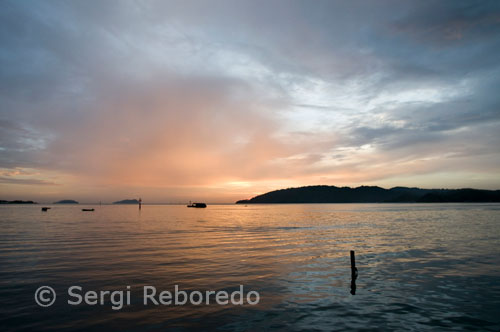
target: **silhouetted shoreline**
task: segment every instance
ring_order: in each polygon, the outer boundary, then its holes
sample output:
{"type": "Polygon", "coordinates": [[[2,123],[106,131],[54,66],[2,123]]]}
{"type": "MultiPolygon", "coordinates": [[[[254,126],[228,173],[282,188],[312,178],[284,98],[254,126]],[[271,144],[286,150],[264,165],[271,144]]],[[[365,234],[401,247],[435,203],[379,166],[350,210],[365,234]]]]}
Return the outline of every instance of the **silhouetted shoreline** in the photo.
{"type": "Polygon", "coordinates": [[[0,204],[38,204],[37,202],[31,201],[15,200],[11,201],[5,200],[0,200],[0,204]]]}
{"type": "Polygon", "coordinates": [[[139,204],[139,201],[136,199],[125,199],[123,200],[114,202],[111,204],[139,204]]]}
{"type": "Polygon", "coordinates": [[[64,199],[66,200],[62,200],[54,202],[53,204],[79,204],[79,202],[74,200],[64,199]]]}
{"type": "Polygon", "coordinates": [[[473,202],[477,203],[484,202],[500,202],[500,190],[485,190],[465,188],[463,189],[428,189],[401,187],[395,187],[390,189],[386,189],[376,186],[362,186],[354,188],[319,185],[317,186],[309,186],[276,190],[257,196],[247,200],[238,200],[236,204],[282,203],[432,203],[473,202]]]}

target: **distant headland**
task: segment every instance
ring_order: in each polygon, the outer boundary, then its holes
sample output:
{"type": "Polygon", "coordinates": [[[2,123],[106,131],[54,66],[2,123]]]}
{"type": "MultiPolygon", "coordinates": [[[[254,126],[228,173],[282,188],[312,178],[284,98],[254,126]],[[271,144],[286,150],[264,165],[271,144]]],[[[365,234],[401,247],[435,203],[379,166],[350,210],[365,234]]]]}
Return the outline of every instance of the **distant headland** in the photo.
{"type": "Polygon", "coordinates": [[[78,204],[80,203],[74,200],[65,199],[67,200],[62,200],[52,203],[55,204],[78,204]]]}
{"type": "Polygon", "coordinates": [[[136,199],[126,199],[124,200],[113,202],[113,204],[139,204],[139,201],[136,199]]]}
{"type": "Polygon", "coordinates": [[[309,186],[276,190],[245,200],[238,200],[236,204],[280,203],[429,203],[452,202],[500,202],[500,190],[458,189],[428,189],[401,187],[395,187],[390,189],[386,189],[376,186],[362,186],[354,188],[348,187],[341,187],[321,185],[309,186]]]}
{"type": "Polygon", "coordinates": [[[31,201],[16,200],[10,201],[4,200],[0,200],[0,204],[38,204],[37,202],[31,201]]]}

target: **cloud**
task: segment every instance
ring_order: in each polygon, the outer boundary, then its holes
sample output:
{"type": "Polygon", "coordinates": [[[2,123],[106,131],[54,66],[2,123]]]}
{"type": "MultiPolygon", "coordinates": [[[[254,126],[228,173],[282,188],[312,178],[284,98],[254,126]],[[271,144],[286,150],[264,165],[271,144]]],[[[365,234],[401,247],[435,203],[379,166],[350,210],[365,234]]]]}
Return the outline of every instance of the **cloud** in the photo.
{"type": "Polygon", "coordinates": [[[443,1],[439,3],[386,1],[380,3],[319,1],[312,4],[307,2],[159,1],[140,3],[130,1],[6,2],[0,16],[0,102],[0,166],[6,169],[31,168],[40,172],[38,179],[25,180],[20,174],[7,177],[10,191],[15,183],[62,183],[61,191],[76,192],[84,186],[88,192],[105,189],[109,198],[128,188],[131,192],[148,192],[159,200],[175,196],[175,192],[203,192],[230,198],[288,184],[302,185],[318,183],[355,185],[368,182],[393,183],[426,174],[431,178],[445,169],[448,186],[469,186],[463,174],[482,174],[476,185],[492,187],[500,185],[497,177],[500,101],[496,88],[500,83],[499,4],[493,1],[475,2],[443,1]]]}
{"type": "Polygon", "coordinates": [[[421,4],[404,17],[395,23],[394,27],[402,33],[413,36],[418,41],[445,44],[444,46],[450,46],[454,44],[472,43],[473,44],[498,36],[498,26],[500,23],[500,5],[495,1],[472,2],[464,1],[442,1],[438,3],[433,3],[429,2],[421,4]]]}
{"type": "Polygon", "coordinates": [[[20,179],[5,177],[0,177],[0,183],[8,184],[23,185],[56,185],[56,183],[50,182],[45,180],[33,179],[20,179]]]}

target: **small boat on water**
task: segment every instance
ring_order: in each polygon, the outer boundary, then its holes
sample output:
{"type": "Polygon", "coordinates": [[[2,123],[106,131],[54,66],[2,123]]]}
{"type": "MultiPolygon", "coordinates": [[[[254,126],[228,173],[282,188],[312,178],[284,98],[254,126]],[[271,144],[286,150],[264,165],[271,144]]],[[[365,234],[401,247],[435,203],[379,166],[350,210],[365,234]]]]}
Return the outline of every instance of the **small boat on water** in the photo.
{"type": "Polygon", "coordinates": [[[42,206],[41,211],[45,212],[49,211],[47,210],[50,209],[50,207],[43,207],[42,206]]]}
{"type": "Polygon", "coordinates": [[[205,208],[208,206],[204,203],[191,203],[187,205],[187,207],[198,208],[205,208]]]}
{"type": "Polygon", "coordinates": [[[91,212],[95,210],[94,208],[88,209],[89,208],[85,209],[85,208],[81,210],[83,211],[87,211],[91,212]]]}

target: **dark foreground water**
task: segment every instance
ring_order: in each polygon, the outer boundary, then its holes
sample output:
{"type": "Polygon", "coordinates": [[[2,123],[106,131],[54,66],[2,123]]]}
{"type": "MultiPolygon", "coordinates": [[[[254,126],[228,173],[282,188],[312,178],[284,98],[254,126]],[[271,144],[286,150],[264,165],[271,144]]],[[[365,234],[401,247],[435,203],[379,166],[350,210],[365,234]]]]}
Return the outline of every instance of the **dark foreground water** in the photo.
{"type": "Polygon", "coordinates": [[[467,330],[496,331],[500,330],[500,204],[341,204],[299,205],[230,205],[210,206],[205,209],[189,209],[184,206],[146,206],[139,212],[136,206],[95,206],[96,212],[81,212],[82,206],[55,206],[46,213],[40,212],[40,206],[0,206],[0,330],[74,330],[165,331],[204,330],[253,331],[276,330],[390,330],[423,331],[467,330]],[[261,294],[258,305],[218,305],[213,298],[210,304],[177,306],[143,304],[143,287],[148,285],[173,292],[175,285],[185,291],[235,291],[243,284],[245,293],[253,290],[261,294]],[[126,291],[130,285],[130,304],[113,311],[109,296],[102,304],[69,305],[68,287],[80,285],[83,291],[126,291]],[[53,287],[58,295],[51,307],[38,307],[34,296],[37,289],[45,285],[53,287]],[[349,250],[355,249],[359,274],[355,296],[351,294],[349,250]]]}

